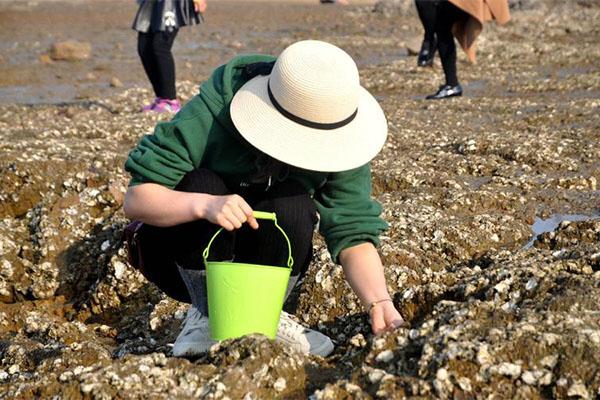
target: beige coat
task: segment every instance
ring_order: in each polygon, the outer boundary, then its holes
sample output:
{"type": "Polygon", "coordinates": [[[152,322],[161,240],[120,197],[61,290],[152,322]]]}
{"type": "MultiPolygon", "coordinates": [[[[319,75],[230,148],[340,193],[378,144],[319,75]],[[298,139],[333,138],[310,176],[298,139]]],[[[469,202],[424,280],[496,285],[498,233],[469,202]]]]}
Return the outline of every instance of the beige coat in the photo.
{"type": "Polygon", "coordinates": [[[456,23],[453,28],[453,33],[471,62],[475,62],[476,44],[476,39],[483,29],[483,23],[494,19],[498,23],[502,25],[506,23],[510,20],[510,16],[508,0],[448,0],[453,4],[464,11],[469,15],[468,19],[456,23]]]}

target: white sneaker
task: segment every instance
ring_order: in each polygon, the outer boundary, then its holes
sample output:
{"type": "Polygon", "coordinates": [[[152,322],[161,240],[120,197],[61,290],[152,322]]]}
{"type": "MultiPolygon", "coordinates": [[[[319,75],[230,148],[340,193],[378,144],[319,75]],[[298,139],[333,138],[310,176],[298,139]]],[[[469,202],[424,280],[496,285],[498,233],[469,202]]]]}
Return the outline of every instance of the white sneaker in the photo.
{"type": "Polygon", "coordinates": [[[293,320],[288,313],[282,311],[275,340],[290,346],[299,352],[306,354],[308,353],[325,357],[333,351],[334,346],[330,338],[319,332],[305,327],[293,320]]]}
{"type": "Polygon", "coordinates": [[[208,351],[212,345],[216,343],[211,337],[208,317],[203,315],[196,307],[190,305],[183,327],[174,344],[173,353],[174,357],[196,357],[208,351]]]}

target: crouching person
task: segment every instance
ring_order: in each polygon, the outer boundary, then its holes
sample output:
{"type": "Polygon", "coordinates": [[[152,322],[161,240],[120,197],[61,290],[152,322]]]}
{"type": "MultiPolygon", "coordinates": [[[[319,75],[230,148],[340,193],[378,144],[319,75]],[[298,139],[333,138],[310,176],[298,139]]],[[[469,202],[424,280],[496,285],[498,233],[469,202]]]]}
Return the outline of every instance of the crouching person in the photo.
{"type": "MultiPolygon", "coordinates": [[[[132,176],[123,208],[129,218],[143,222],[141,255],[144,260],[145,275],[172,298],[191,303],[183,328],[174,345],[174,356],[196,356],[208,350],[212,344],[208,322],[205,272],[201,254],[215,232],[221,227],[228,232],[211,246],[211,256],[216,259],[268,265],[286,265],[288,254],[279,231],[253,217],[253,210],[273,212],[290,239],[294,264],[287,293],[300,281],[312,258],[312,236],[317,220],[333,260],[343,266],[346,278],[369,314],[373,332],[377,334],[399,326],[403,321],[388,293],[381,261],[375,247],[387,225],[380,217],[381,207],[371,196],[370,160],[378,154],[387,137],[387,121],[377,101],[360,85],[357,67],[351,57],[338,47],[319,41],[302,41],[290,45],[277,58],[261,55],[241,56],[216,69],[197,95],[169,122],[157,124],[153,134],[144,137],[130,153],[125,168],[132,176]]],[[[301,352],[327,356],[335,347],[325,334],[303,327],[282,311],[276,338],[301,352]]]]}

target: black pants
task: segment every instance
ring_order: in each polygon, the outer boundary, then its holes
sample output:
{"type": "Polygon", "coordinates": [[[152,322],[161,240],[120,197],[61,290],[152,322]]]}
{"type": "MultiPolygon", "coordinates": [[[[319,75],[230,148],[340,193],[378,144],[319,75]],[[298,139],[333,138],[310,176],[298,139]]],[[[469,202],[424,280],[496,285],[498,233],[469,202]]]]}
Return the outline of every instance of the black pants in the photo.
{"type": "Polygon", "coordinates": [[[176,99],[175,76],[175,62],[171,50],[178,31],[177,29],[170,32],[166,31],[158,32],[138,33],[138,53],[142,62],[145,71],[151,83],[156,96],[160,98],[173,100],[176,99]]]}
{"type": "MultiPolygon", "coordinates": [[[[166,228],[144,226],[142,248],[146,271],[145,276],[170,296],[180,301],[191,302],[185,286],[178,271],[177,264],[184,269],[204,270],[202,253],[211,238],[219,227],[205,220],[199,220],[193,222],[166,228]]],[[[243,192],[237,191],[250,205],[254,210],[276,212],[278,223],[286,233],[290,241],[294,263],[290,281],[298,282],[307,270],[312,258],[312,239],[316,215],[316,208],[312,199],[299,183],[290,180],[273,185],[268,191],[247,189],[243,192]]],[[[232,232],[223,231],[212,244],[208,260],[233,260],[237,262],[281,266],[287,265],[288,255],[287,244],[280,231],[269,220],[258,220],[260,226],[257,231],[245,224],[239,229],[232,232]]],[[[198,169],[187,174],[175,189],[181,191],[224,195],[233,193],[218,175],[206,169],[198,169]]]]}
{"type": "Polygon", "coordinates": [[[434,34],[437,41],[437,49],[441,59],[447,85],[458,85],[457,71],[456,66],[456,47],[452,33],[452,27],[456,22],[469,17],[466,13],[448,1],[444,0],[415,0],[419,16],[423,25],[425,32],[424,41],[434,42],[434,34]]]}
{"type": "Polygon", "coordinates": [[[418,13],[420,19],[424,29],[424,41],[428,44],[435,42],[435,31],[437,0],[415,0],[415,3],[418,13]]]}

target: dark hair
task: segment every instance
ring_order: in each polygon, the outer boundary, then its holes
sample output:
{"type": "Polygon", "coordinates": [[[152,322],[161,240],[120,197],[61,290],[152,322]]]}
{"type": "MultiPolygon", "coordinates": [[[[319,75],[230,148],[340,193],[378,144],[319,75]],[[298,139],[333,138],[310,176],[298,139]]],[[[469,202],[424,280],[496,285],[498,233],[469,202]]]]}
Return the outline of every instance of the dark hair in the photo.
{"type": "Polygon", "coordinates": [[[270,75],[274,66],[275,60],[271,62],[259,62],[246,65],[242,72],[243,79],[250,80],[254,78],[259,75],[270,75]]]}

